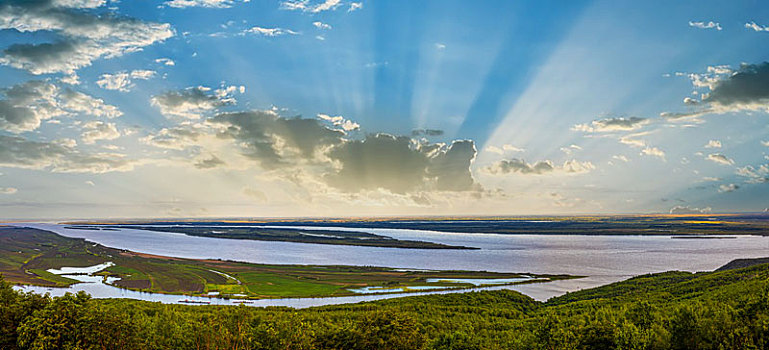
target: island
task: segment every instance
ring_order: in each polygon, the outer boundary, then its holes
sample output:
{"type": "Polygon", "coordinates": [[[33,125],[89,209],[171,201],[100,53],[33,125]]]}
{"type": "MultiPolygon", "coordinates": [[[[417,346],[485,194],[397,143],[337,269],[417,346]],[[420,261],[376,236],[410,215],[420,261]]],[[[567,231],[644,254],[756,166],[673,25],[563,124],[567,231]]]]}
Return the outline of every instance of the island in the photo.
{"type": "Polygon", "coordinates": [[[79,282],[59,270],[70,269],[69,275],[90,272],[82,268],[100,266],[93,274],[112,286],[146,292],[234,298],[271,298],[347,296],[374,293],[389,293],[446,289],[458,289],[489,285],[536,283],[579,277],[567,275],[548,275],[524,273],[504,273],[481,271],[443,271],[367,266],[343,266],[258,264],[220,260],[188,259],[147,254],[107,247],[80,239],[63,237],[52,232],[32,228],[0,227],[0,272],[10,283],[63,287],[79,282]]]}

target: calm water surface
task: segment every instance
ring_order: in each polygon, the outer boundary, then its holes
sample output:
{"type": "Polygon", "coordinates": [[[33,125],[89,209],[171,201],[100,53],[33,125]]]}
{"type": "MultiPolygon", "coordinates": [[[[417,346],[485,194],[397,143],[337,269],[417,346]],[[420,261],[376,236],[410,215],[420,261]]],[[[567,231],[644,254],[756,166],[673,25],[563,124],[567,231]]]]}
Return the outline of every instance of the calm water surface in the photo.
{"type": "MultiPolygon", "coordinates": [[[[581,279],[513,286],[502,286],[482,289],[514,289],[541,301],[567,292],[622,280],[635,275],[672,270],[695,271],[712,270],[736,258],[764,257],[769,255],[769,237],[753,236],[741,236],[731,239],[672,239],[668,236],[589,236],[567,235],[511,235],[472,233],[448,233],[418,230],[386,229],[364,229],[321,227],[303,228],[363,231],[400,239],[418,240],[482,248],[477,250],[402,249],[223,239],[188,236],[183,234],[126,229],[110,231],[67,229],[62,225],[46,224],[26,224],[20,225],[52,231],[67,237],[81,238],[110,247],[145,253],[196,259],[227,259],[254,263],[382,266],[407,269],[462,270],[481,270],[503,272],[547,274],[567,274],[589,276],[581,279]]],[[[275,299],[255,301],[256,306],[277,305],[301,307],[372,300],[400,296],[404,294],[392,294],[331,298],[275,299]]],[[[181,297],[153,294],[153,298],[142,297],[142,299],[176,303],[181,297]]],[[[103,285],[121,292],[120,296],[109,295],[104,297],[138,297],[132,293],[143,295],[150,294],[123,290],[103,285]]],[[[97,297],[104,294],[101,290],[85,290],[97,297]]],[[[430,293],[444,293],[456,291],[438,291],[430,293]]]]}

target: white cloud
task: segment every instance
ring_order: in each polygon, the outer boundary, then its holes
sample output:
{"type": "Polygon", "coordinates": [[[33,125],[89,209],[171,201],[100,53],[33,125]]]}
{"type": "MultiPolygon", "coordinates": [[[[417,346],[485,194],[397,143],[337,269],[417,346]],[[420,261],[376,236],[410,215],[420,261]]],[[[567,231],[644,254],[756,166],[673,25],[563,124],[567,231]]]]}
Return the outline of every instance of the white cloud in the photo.
{"type": "Polygon", "coordinates": [[[352,12],[363,8],[363,3],[361,2],[351,2],[349,8],[348,7],[348,12],[352,12]]]}
{"type": "Polygon", "coordinates": [[[552,173],[580,174],[590,172],[596,168],[590,161],[581,162],[573,159],[565,161],[562,166],[558,166],[549,160],[539,161],[535,163],[529,163],[521,159],[513,158],[499,161],[487,167],[480,169],[485,173],[493,175],[504,175],[516,173],[526,175],[540,175],[552,173]]]}
{"type": "Polygon", "coordinates": [[[285,35],[297,35],[301,33],[289,29],[277,28],[267,28],[255,26],[245,31],[245,33],[250,33],[262,35],[264,36],[273,37],[285,35]]]}
{"type": "MultiPolygon", "coordinates": [[[[97,15],[87,12],[58,8],[55,3],[27,2],[18,2],[10,4],[0,5],[0,29],[14,29],[21,32],[38,32],[43,31],[56,33],[58,37],[52,43],[14,44],[7,47],[0,58],[0,63],[16,68],[26,70],[33,74],[59,73],[74,74],[77,69],[91,65],[95,59],[119,57],[127,53],[139,51],[144,47],[165,40],[175,35],[169,24],[146,22],[127,17],[97,15]]],[[[66,1],[71,4],[94,5],[97,2],[73,1],[66,1]]]]}
{"type": "Polygon", "coordinates": [[[85,184],[89,186],[94,187],[95,185],[95,183],[94,182],[90,180],[87,180],[83,182],[85,183],[85,184]]]}
{"type": "Polygon", "coordinates": [[[507,152],[513,153],[518,152],[524,152],[525,150],[526,149],[516,147],[512,145],[508,144],[505,144],[500,147],[492,146],[486,146],[485,151],[502,155],[506,153],[507,152]]]}
{"type": "Polygon", "coordinates": [[[751,23],[745,23],[745,28],[749,29],[753,29],[755,31],[760,32],[762,31],[769,32],[769,26],[764,26],[757,24],[753,21],[749,22],[751,23]]]}
{"type": "Polygon", "coordinates": [[[677,215],[686,214],[697,214],[710,213],[713,209],[710,207],[699,208],[686,206],[676,206],[672,208],[669,210],[670,214],[679,214],[677,215]]]}
{"type": "Polygon", "coordinates": [[[696,99],[689,97],[685,97],[683,101],[685,105],[696,105],[700,103],[700,101],[696,99]]]}
{"type": "MultiPolygon", "coordinates": [[[[164,6],[165,5],[169,7],[180,8],[193,7],[216,8],[230,8],[234,4],[234,0],[171,0],[164,2],[164,6]]],[[[247,2],[250,0],[246,0],[242,2],[247,2]]]]}
{"type": "Polygon", "coordinates": [[[326,0],[322,2],[314,4],[311,4],[309,0],[290,0],[282,2],[280,8],[286,10],[297,10],[310,13],[317,13],[330,10],[334,10],[342,4],[340,0],[326,0]]]}
{"type": "Polygon", "coordinates": [[[434,45],[437,50],[444,50],[446,47],[446,45],[442,43],[435,43],[434,45]]]}
{"type": "Polygon", "coordinates": [[[317,114],[317,117],[322,120],[332,123],[332,125],[339,127],[345,131],[350,131],[357,130],[361,127],[359,124],[351,121],[341,116],[331,116],[324,114],[317,114]]]}
{"type": "Polygon", "coordinates": [[[722,143],[720,141],[716,140],[711,140],[703,147],[708,148],[720,148],[722,147],[722,143]]]}
{"type": "Polygon", "coordinates": [[[149,145],[160,148],[178,150],[182,150],[197,145],[198,141],[207,131],[202,125],[194,124],[189,125],[182,125],[171,128],[165,128],[155,133],[142,138],[139,140],[142,142],[149,145]]]}
{"type": "Polygon", "coordinates": [[[154,62],[163,64],[167,66],[174,66],[175,64],[175,63],[172,59],[168,58],[159,58],[154,60],[156,61],[154,62]]]}
{"type": "Polygon", "coordinates": [[[570,155],[575,151],[580,150],[582,150],[582,147],[572,144],[572,145],[565,147],[561,147],[560,150],[565,153],[565,154],[570,155]]]}
{"type": "Polygon", "coordinates": [[[204,86],[198,86],[176,91],[169,91],[151,98],[152,105],[157,106],[165,116],[179,117],[191,119],[195,119],[200,118],[202,113],[224,106],[235,104],[237,100],[231,95],[236,91],[241,92],[245,92],[245,87],[241,86],[229,86],[214,90],[204,86]]]}
{"type": "Polygon", "coordinates": [[[30,81],[0,90],[7,98],[0,101],[0,129],[15,133],[35,130],[39,127],[42,121],[58,116],[67,115],[66,111],[62,109],[58,100],[59,91],[58,87],[47,82],[39,81],[30,81]]]}
{"type": "Polygon", "coordinates": [[[102,88],[109,90],[117,90],[125,92],[129,91],[134,86],[132,83],[132,79],[136,79],[147,80],[156,75],[156,72],[151,70],[135,70],[131,72],[120,72],[113,74],[102,74],[99,80],[96,81],[97,85],[102,88]]]}
{"type": "Polygon", "coordinates": [[[76,73],[72,73],[70,74],[62,77],[58,80],[63,83],[71,85],[79,85],[80,83],[79,77],[76,73]]]}
{"type": "Polygon", "coordinates": [[[43,142],[29,140],[21,137],[0,135],[0,166],[31,169],[45,169],[54,172],[95,173],[103,173],[117,171],[129,171],[133,169],[135,162],[128,159],[122,154],[112,153],[86,153],[69,146],[54,142],[43,142]]]}
{"type": "Polygon", "coordinates": [[[573,125],[572,130],[586,132],[608,132],[625,131],[636,130],[650,122],[647,118],[632,117],[628,118],[621,117],[617,118],[610,118],[592,121],[591,123],[573,125]]]}
{"type": "Polygon", "coordinates": [[[732,192],[740,188],[741,187],[735,184],[722,184],[721,186],[720,184],[718,191],[723,193],[724,192],[732,192]]]}
{"type": "Polygon", "coordinates": [[[623,162],[629,162],[629,160],[626,156],[622,155],[614,155],[613,154],[612,159],[619,160],[623,162]]]}
{"type": "Polygon", "coordinates": [[[29,81],[8,88],[0,89],[0,92],[7,98],[0,100],[0,129],[14,133],[18,133],[35,130],[40,126],[41,122],[56,117],[77,114],[84,114],[99,117],[115,118],[123,114],[114,106],[106,104],[101,100],[85,94],[68,89],[62,91],[56,85],[43,81],[29,81]]]}
{"type": "Polygon", "coordinates": [[[646,136],[650,132],[640,132],[636,133],[623,136],[619,140],[619,142],[626,145],[637,148],[645,147],[647,145],[645,140],[639,139],[638,137],[646,136]]]}
{"type": "Polygon", "coordinates": [[[92,122],[85,123],[83,127],[84,132],[82,133],[81,138],[84,144],[92,144],[99,140],[113,140],[120,137],[120,133],[117,129],[115,124],[101,121],[90,121],[92,122]]]}
{"type": "Polygon", "coordinates": [[[665,158],[665,152],[660,149],[656,147],[646,147],[641,151],[641,155],[652,156],[660,158],[664,160],[665,158]]]}
{"type": "Polygon", "coordinates": [[[701,100],[694,104],[702,107],[683,113],[662,113],[661,116],[670,119],[683,119],[695,120],[702,115],[711,113],[718,114],[743,111],[754,111],[769,112],[769,93],[765,83],[769,77],[769,63],[765,62],[758,64],[751,64],[743,63],[737,71],[726,65],[709,66],[705,73],[680,74],[689,78],[696,92],[701,95],[701,100]],[[700,89],[705,91],[696,91],[700,89]]]}
{"type": "Polygon", "coordinates": [[[123,114],[116,106],[105,104],[103,100],[91,96],[83,93],[67,89],[60,95],[63,101],[63,107],[74,112],[92,115],[97,117],[116,118],[122,116],[123,114]]]}
{"type": "Polygon", "coordinates": [[[689,26],[702,29],[715,29],[719,31],[723,30],[720,24],[721,23],[711,21],[707,22],[695,22],[689,21],[689,26]]]}
{"type": "Polygon", "coordinates": [[[332,26],[328,24],[318,21],[316,21],[312,23],[316,28],[323,30],[328,30],[332,29],[332,26]]]}
{"type": "Polygon", "coordinates": [[[51,2],[53,6],[59,7],[80,8],[84,9],[91,8],[97,8],[103,6],[106,2],[106,0],[54,0],[51,2]]]}
{"type": "Polygon", "coordinates": [[[769,147],[769,141],[760,141],[761,144],[766,147],[769,147]]]}
{"type": "Polygon", "coordinates": [[[736,173],[737,175],[749,178],[747,181],[749,183],[765,183],[769,182],[769,164],[765,164],[756,168],[752,166],[747,166],[737,169],[736,173]]]}
{"type": "Polygon", "coordinates": [[[714,154],[710,154],[705,158],[713,162],[724,165],[734,165],[734,161],[726,156],[721,154],[716,153],[714,154]]]}

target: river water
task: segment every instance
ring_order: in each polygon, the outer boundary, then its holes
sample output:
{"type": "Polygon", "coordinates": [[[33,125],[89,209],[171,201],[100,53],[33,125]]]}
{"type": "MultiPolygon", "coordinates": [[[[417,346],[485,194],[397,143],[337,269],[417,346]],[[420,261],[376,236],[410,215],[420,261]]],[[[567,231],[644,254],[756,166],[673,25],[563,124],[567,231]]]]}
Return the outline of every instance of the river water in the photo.
{"type": "MultiPolygon", "coordinates": [[[[227,259],[254,263],[381,266],[410,269],[457,270],[479,270],[520,273],[581,275],[587,278],[509,286],[499,286],[480,289],[514,289],[541,301],[567,292],[623,280],[636,275],[672,270],[693,271],[712,270],[736,258],[764,257],[769,255],[769,237],[755,236],[738,236],[727,239],[673,239],[669,236],[595,236],[573,235],[514,235],[471,233],[449,233],[418,230],[309,227],[303,229],[326,229],[363,231],[399,239],[418,240],[482,248],[477,250],[405,249],[223,239],[188,236],[184,234],[125,229],[115,231],[68,229],[62,225],[48,224],[19,224],[25,226],[52,231],[67,237],[81,238],[110,247],[145,253],[195,259],[227,259]]],[[[57,295],[65,291],[84,290],[97,297],[121,297],[174,303],[187,297],[135,292],[104,285],[82,283],[63,289],[25,286],[25,289],[57,295]]],[[[364,301],[427,293],[449,293],[457,290],[328,298],[268,299],[254,301],[254,306],[280,306],[303,307],[364,301]]],[[[203,298],[214,303],[232,304],[231,301],[213,298],[203,298]]]]}

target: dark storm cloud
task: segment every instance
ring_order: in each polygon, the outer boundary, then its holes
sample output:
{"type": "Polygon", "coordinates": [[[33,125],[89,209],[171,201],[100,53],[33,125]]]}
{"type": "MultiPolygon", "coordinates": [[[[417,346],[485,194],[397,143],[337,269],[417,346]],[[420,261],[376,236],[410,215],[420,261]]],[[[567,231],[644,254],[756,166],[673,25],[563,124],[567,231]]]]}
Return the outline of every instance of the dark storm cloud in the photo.
{"type": "Polygon", "coordinates": [[[730,76],[719,81],[708,95],[702,102],[714,103],[726,106],[737,104],[748,104],[764,102],[769,98],[769,62],[765,62],[758,64],[746,64],[741,67],[740,70],[730,76]]]}

